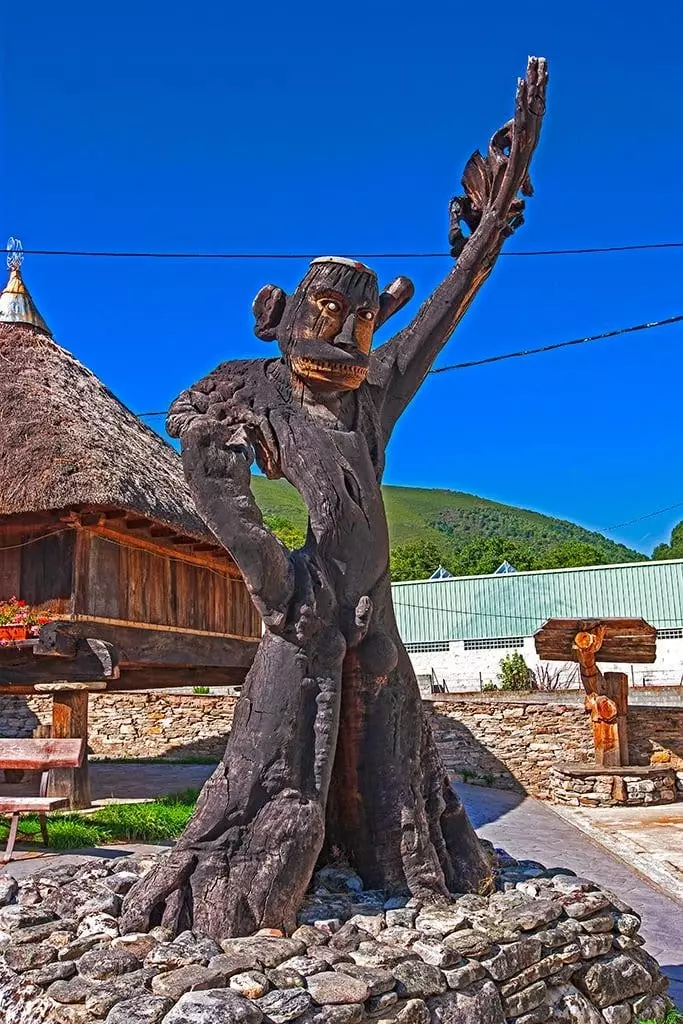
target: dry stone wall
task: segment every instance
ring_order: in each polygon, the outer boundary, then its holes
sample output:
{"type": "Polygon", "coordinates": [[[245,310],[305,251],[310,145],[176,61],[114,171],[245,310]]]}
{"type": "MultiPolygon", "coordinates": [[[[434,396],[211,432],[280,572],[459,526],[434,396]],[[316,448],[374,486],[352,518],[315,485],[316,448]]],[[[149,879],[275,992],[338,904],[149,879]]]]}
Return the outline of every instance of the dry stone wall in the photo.
{"type": "MultiPolygon", "coordinates": [[[[593,759],[592,732],[582,704],[574,700],[539,701],[537,697],[506,699],[499,697],[441,695],[424,703],[446,764],[451,773],[478,784],[523,790],[548,799],[550,770],[553,764],[571,762],[590,763],[593,759]]],[[[106,758],[138,757],[221,758],[237,698],[226,694],[202,695],[147,691],[137,693],[91,694],[89,706],[91,756],[106,758]]],[[[683,707],[630,706],[629,713],[629,743],[633,765],[659,764],[683,772],[683,707]]],[[[0,696],[0,736],[30,736],[37,725],[50,723],[51,698],[8,696],[0,696]]]]}

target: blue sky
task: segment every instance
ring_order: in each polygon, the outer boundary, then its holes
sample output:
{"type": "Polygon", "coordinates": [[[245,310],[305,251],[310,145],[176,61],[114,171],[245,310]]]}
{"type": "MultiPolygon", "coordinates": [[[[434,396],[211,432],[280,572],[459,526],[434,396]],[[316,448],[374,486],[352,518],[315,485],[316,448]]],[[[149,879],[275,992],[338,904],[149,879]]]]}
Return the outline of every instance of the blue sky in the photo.
{"type": "MultiPolygon", "coordinates": [[[[533,169],[536,196],[528,204],[527,223],[507,247],[524,250],[683,240],[680,44],[683,13],[669,0],[648,10],[632,2],[492,3],[472,7],[432,0],[409,6],[370,2],[364,5],[171,3],[34,2],[6,12],[3,31],[1,231],[21,237],[27,249],[302,251],[353,255],[370,251],[429,251],[445,249],[447,200],[457,189],[465,161],[511,113],[515,82],[530,52],[550,58],[549,112],[533,169]]],[[[429,378],[397,430],[389,452],[386,483],[461,489],[605,529],[683,500],[680,472],[683,327],[675,326],[551,354],[429,378]]],[[[250,303],[267,280],[292,288],[305,269],[305,261],[204,262],[73,259],[35,256],[26,258],[25,278],[56,336],[136,411],[163,409],[179,391],[224,359],[270,354],[251,332],[250,303]]],[[[580,336],[683,312],[680,283],[683,249],[647,253],[502,260],[439,360],[443,364],[580,336]]],[[[412,312],[448,269],[449,261],[375,260],[382,279],[409,273],[417,286],[412,312]]],[[[610,532],[615,537],[648,552],[683,516],[681,509],[610,532]]]]}

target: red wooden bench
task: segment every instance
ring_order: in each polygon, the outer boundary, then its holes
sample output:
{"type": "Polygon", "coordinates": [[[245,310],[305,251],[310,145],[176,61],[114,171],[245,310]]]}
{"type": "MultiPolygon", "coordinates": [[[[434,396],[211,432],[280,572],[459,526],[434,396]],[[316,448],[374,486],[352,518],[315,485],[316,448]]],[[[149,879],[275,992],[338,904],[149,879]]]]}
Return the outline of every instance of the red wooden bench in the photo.
{"type": "Polygon", "coordinates": [[[81,739],[51,739],[0,739],[0,769],[9,769],[42,772],[38,796],[7,797],[0,794],[0,814],[10,817],[10,828],[5,853],[0,859],[0,863],[8,863],[11,859],[17,835],[20,815],[30,813],[39,814],[42,839],[47,846],[48,840],[46,814],[54,810],[68,806],[68,798],[47,796],[49,773],[52,769],[80,767],[85,751],[85,742],[81,739]]]}

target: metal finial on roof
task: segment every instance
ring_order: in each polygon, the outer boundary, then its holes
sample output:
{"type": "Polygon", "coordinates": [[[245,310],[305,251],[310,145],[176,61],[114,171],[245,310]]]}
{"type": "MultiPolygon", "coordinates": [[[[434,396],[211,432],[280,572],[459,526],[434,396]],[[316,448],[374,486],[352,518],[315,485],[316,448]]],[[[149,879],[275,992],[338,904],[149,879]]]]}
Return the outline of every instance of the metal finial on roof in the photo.
{"type": "Polygon", "coordinates": [[[21,240],[10,236],[7,243],[7,257],[6,261],[8,270],[15,268],[19,268],[23,262],[24,258],[23,247],[21,240]]]}
{"type": "Polygon", "coordinates": [[[37,308],[23,280],[21,269],[24,257],[22,242],[18,239],[10,237],[7,244],[7,266],[10,272],[9,279],[5,288],[0,295],[0,323],[23,323],[34,327],[51,337],[52,333],[37,308]]]}

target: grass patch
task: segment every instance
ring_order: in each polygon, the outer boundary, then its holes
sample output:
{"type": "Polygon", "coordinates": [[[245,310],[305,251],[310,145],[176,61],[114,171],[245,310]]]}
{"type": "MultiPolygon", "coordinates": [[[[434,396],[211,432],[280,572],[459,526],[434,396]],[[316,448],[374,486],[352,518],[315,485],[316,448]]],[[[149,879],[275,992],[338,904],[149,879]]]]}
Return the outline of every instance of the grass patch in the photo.
{"type": "MultiPolygon", "coordinates": [[[[683,1015],[673,1007],[668,1013],[664,1021],[664,1024],[683,1024],[683,1015]]],[[[656,1021],[649,1019],[645,1019],[638,1022],[638,1024],[657,1024],[656,1021]]]]}
{"type": "MultiPolygon", "coordinates": [[[[111,804],[85,816],[74,812],[55,813],[48,816],[49,847],[60,850],[129,842],[153,843],[175,839],[182,833],[194,809],[199,793],[197,789],[189,789],[142,804],[111,804]]],[[[22,841],[41,843],[38,817],[27,815],[21,819],[22,841]]],[[[8,823],[4,819],[0,824],[0,839],[7,839],[8,823]]]]}

